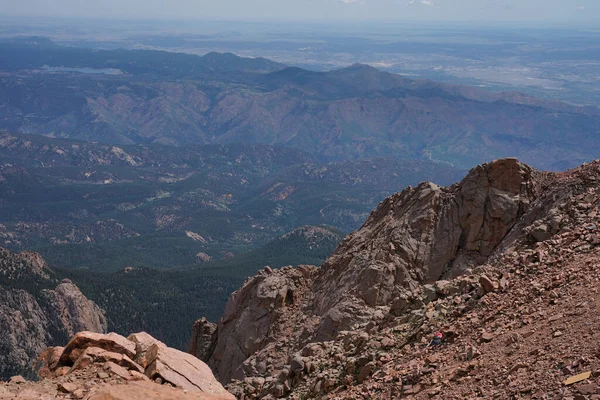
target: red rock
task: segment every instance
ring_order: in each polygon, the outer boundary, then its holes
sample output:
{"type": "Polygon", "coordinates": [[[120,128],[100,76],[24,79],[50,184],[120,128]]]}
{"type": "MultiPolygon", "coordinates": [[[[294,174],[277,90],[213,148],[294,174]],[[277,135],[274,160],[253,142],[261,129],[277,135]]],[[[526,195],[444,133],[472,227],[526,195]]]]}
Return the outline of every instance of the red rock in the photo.
{"type": "Polygon", "coordinates": [[[479,281],[485,293],[493,292],[497,290],[498,286],[496,282],[493,282],[490,278],[485,275],[481,275],[479,281]]]}
{"type": "Polygon", "coordinates": [[[490,342],[497,336],[493,333],[487,332],[484,332],[481,336],[482,341],[486,342],[490,342]]]}
{"type": "Polygon", "coordinates": [[[236,399],[232,395],[227,392],[223,387],[215,378],[210,368],[203,362],[197,358],[189,354],[167,347],[157,340],[147,351],[145,357],[147,363],[149,364],[144,373],[151,379],[160,378],[178,387],[192,391],[198,391],[220,396],[225,398],[236,399]]]}
{"type": "Polygon", "coordinates": [[[54,375],[57,377],[63,376],[67,374],[68,374],[71,369],[71,367],[64,366],[66,367],[59,367],[54,371],[54,375]]]}
{"type": "Polygon", "coordinates": [[[596,394],[598,390],[598,385],[594,383],[590,383],[588,384],[584,384],[577,386],[576,390],[581,394],[586,395],[596,394]]]}
{"type": "Polygon", "coordinates": [[[8,383],[15,384],[23,384],[27,382],[22,376],[19,375],[11,377],[8,381],[8,383]]]}
{"type": "Polygon", "coordinates": [[[103,334],[88,332],[80,332],[74,336],[64,349],[60,359],[60,365],[67,365],[70,361],[70,356],[72,352],[81,352],[89,347],[94,347],[103,349],[108,351],[125,355],[131,358],[135,357],[136,351],[136,347],[134,343],[122,336],[115,333],[103,334]]]}
{"type": "Polygon", "coordinates": [[[104,370],[110,373],[111,374],[118,376],[126,380],[130,380],[131,376],[128,370],[118,365],[113,362],[109,361],[104,364],[104,370]]]}
{"type": "Polygon", "coordinates": [[[78,386],[72,383],[66,382],[58,384],[58,391],[65,393],[71,393],[77,390],[78,388],[78,386]]]}

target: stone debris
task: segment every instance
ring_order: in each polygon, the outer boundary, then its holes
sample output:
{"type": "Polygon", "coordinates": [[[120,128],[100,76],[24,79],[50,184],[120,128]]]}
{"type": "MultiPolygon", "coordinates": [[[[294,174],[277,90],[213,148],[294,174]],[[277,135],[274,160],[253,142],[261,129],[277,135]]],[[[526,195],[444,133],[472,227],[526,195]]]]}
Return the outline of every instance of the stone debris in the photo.
{"type": "Polygon", "coordinates": [[[21,377],[15,377],[5,384],[0,384],[0,399],[56,399],[66,395],[76,399],[185,399],[214,399],[231,400],[235,399],[215,378],[208,366],[192,355],[168,347],[145,332],[133,334],[128,338],[114,333],[100,334],[89,332],[80,332],[72,338],[66,346],[47,349],[40,357],[40,382],[30,382],[21,377]]]}

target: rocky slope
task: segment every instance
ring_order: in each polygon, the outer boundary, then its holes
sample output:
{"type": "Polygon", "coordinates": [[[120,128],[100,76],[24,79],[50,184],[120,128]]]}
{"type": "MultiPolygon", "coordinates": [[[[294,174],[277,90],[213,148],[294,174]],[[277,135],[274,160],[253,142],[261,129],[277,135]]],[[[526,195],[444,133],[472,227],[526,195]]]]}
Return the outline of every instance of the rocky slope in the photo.
{"type": "Polygon", "coordinates": [[[60,343],[77,332],[84,330],[99,332],[105,331],[107,323],[104,313],[96,304],[86,298],[77,287],[69,280],[57,282],[53,274],[39,254],[30,252],[15,253],[0,247],[0,378],[4,378],[17,374],[32,375],[34,371],[33,361],[47,346],[60,343]]]}
{"type": "Polygon", "coordinates": [[[380,204],[360,230],[347,237],[320,269],[308,266],[261,271],[233,295],[218,326],[201,319],[194,326],[191,351],[208,362],[219,379],[241,398],[354,398],[358,399],[427,398],[556,398],[560,396],[593,396],[600,390],[595,381],[600,374],[600,360],[595,343],[599,340],[595,294],[600,288],[596,278],[599,237],[600,161],[560,174],[539,172],[511,158],[475,167],[461,183],[445,188],[425,183],[392,196],[380,204]],[[442,345],[432,345],[431,341],[437,330],[443,333],[442,345]],[[590,371],[572,382],[567,378],[590,371]]]}
{"type": "Polygon", "coordinates": [[[215,378],[206,364],[189,354],[168,347],[145,332],[132,334],[127,338],[114,333],[100,334],[89,332],[81,332],[76,335],[63,347],[50,347],[38,359],[39,365],[39,382],[28,382],[20,376],[14,376],[5,384],[0,383],[0,399],[54,399],[119,400],[152,399],[229,400],[235,399],[215,378]]]}

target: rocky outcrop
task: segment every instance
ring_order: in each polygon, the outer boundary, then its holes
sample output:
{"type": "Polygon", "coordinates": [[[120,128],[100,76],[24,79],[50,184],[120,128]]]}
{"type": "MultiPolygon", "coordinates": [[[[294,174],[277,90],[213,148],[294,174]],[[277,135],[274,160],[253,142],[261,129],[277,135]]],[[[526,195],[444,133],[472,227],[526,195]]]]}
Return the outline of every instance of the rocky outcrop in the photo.
{"type": "MultiPolygon", "coordinates": [[[[312,266],[300,266],[296,269],[288,267],[276,271],[266,267],[257,275],[247,281],[241,289],[234,293],[228,303],[223,317],[218,327],[218,338],[209,359],[209,364],[222,382],[227,382],[231,378],[242,379],[248,375],[267,372],[264,360],[256,363],[256,358],[248,359],[252,355],[266,348],[271,355],[271,368],[285,363],[287,356],[286,351],[274,351],[277,337],[293,337],[303,325],[301,309],[305,298],[309,294],[312,277],[316,272],[316,268],[312,266]]],[[[206,354],[201,352],[195,354],[206,358],[206,354]]]]}
{"type": "MultiPolygon", "coordinates": [[[[473,306],[482,297],[509,290],[510,282],[502,268],[524,258],[520,254],[536,254],[528,249],[575,228],[573,223],[580,220],[594,230],[596,225],[583,218],[572,200],[580,197],[587,208],[597,203],[597,186],[600,181],[600,161],[563,174],[538,172],[514,159],[504,159],[476,167],[458,184],[445,188],[429,183],[406,189],[382,202],[360,229],[347,237],[320,269],[312,269],[306,274],[302,268],[267,269],[251,279],[233,295],[217,328],[217,337],[210,357],[204,351],[199,352],[214,369],[221,382],[235,382],[230,387],[239,395],[243,394],[249,398],[316,397],[346,384],[342,379],[347,373],[351,382],[367,383],[385,361],[375,350],[407,345],[424,338],[425,322],[452,315],[458,315],[473,306]],[[369,338],[392,324],[408,324],[402,339],[387,330],[373,342],[369,338]],[[327,374],[311,375],[330,364],[331,371],[327,374]],[[455,311],[432,308],[438,302],[455,311]],[[366,348],[374,349],[372,354],[361,356],[366,348]],[[300,395],[293,388],[303,386],[305,391],[300,395]],[[305,386],[308,379],[314,387],[305,386]]],[[[471,349],[472,359],[478,351],[471,349]]]]}
{"type": "Polygon", "coordinates": [[[0,378],[6,378],[19,373],[29,377],[34,374],[33,361],[47,346],[59,344],[79,330],[86,330],[104,333],[107,327],[107,321],[103,312],[97,305],[85,297],[77,287],[68,280],[58,283],[53,274],[39,254],[30,252],[16,253],[0,248],[0,324],[2,331],[0,338],[0,378]]]}
{"type": "Polygon", "coordinates": [[[536,198],[534,181],[535,171],[514,159],[505,159],[476,167],[458,184],[445,189],[431,183],[423,183],[414,189],[410,187],[401,192],[386,199],[371,215],[361,229],[348,236],[322,267],[320,275],[315,284],[315,292],[328,295],[317,296],[315,307],[317,313],[323,314],[349,298],[355,298],[371,307],[389,304],[398,287],[413,289],[421,284],[432,283],[447,276],[458,276],[467,269],[483,263],[494,250],[527,209],[528,205],[536,198]]]}
{"type": "Polygon", "coordinates": [[[58,321],[67,336],[71,336],[80,331],[105,332],[107,328],[107,319],[100,307],[85,297],[78,287],[69,280],[65,278],[54,290],[50,290],[43,292],[46,301],[49,314],[48,316],[51,321],[58,321]]]}
{"type": "Polygon", "coordinates": [[[217,336],[217,324],[212,323],[203,317],[195,322],[192,331],[192,335],[189,347],[189,353],[194,355],[203,361],[208,361],[213,351],[216,344],[217,336]]]}
{"type": "MultiPolygon", "coordinates": [[[[89,332],[79,332],[63,347],[48,348],[39,359],[41,366],[39,373],[42,382],[56,380],[66,376],[69,382],[79,381],[82,397],[102,399],[107,398],[121,399],[136,388],[154,398],[164,398],[170,393],[183,395],[183,393],[160,388],[155,384],[149,385],[106,388],[97,392],[90,387],[86,387],[79,377],[95,375],[105,378],[115,377],[114,383],[137,381],[152,382],[185,390],[187,392],[201,395],[188,397],[194,399],[234,399],[215,378],[209,367],[194,356],[169,347],[144,332],[132,334],[127,338],[114,333],[104,334],[89,332]]],[[[68,392],[76,391],[79,385],[75,385],[68,392]]]]}

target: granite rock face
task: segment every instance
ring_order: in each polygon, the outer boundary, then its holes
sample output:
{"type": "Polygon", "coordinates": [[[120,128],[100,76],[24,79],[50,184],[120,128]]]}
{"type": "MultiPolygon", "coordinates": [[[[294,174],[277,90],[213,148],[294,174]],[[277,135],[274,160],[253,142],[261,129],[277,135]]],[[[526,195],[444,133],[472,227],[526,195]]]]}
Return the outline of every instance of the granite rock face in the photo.
{"type": "Polygon", "coordinates": [[[505,159],[476,167],[458,184],[445,189],[431,183],[423,183],[414,189],[410,187],[401,192],[386,199],[371,215],[362,228],[347,237],[324,264],[315,285],[314,291],[328,295],[316,296],[315,311],[321,315],[347,298],[357,298],[372,307],[389,304],[397,287],[413,289],[422,284],[432,283],[448,276],[458,276],[466,269],[484,263],[498,245],[527,209],[528,205],[536,198],[534,186],[535,171],[514,159],[505,159]]]}
{"type": "Polygon", "coordinates": [[[194,355],[203,361],[208,361],[213,351],[216,344],[217,334],[217,324],[212,323],[203,317],[195,322],[192,331],[192,336],[189,347],[189,353],[194,355]]]}
{"type": "MultiPolygon", "coordinates": [[[[296,269],[290,267],[275,271],[268,267],[247,281],[242,288],[233,294],[226,307],[225,313],[218,327],[218,339],[215,343],[213,351],[209,358],[209,364],[222,383],[232,378],[242,379],[248,374],[263,367],[244,363],[252,355],[272,343],[277,337],[294,334],[294,330],[301,328],[290,321],[285,321],[288,315],[300,315],[299,311],[304,297],[309,293],[311,280],[316,268],[312,266],[301,266],[296,269]]],[[[285,351],[274,355],[278,361],[272,360],[274,364],[281,363],[286,356],[285,351]]],[[[206,358],[205,353],[197,354],[206,358]]]]}
{"type": "Polygon", "coordinates": [[[85,297],[77,287],[68,280],[59,283],[53,276],[53,274],[39,254],[30,252],[14,253],[6,249],[0,248],[0,324],[3,333],[0,338],[0,378],[6,378],[18,374],[34,376],[34,360],[47,346],[59,344],[76,332],[82,330],[104,332],[107,327],[107,321],[103,311],[94,303],[85,297]]]}

